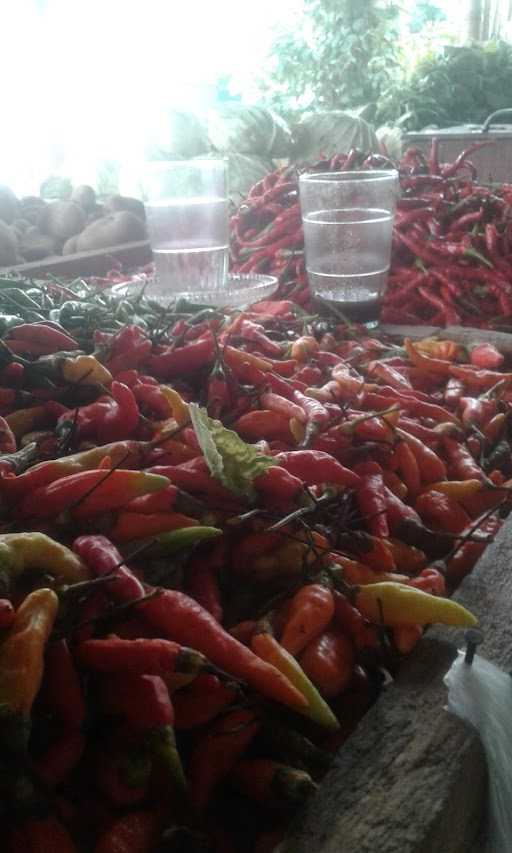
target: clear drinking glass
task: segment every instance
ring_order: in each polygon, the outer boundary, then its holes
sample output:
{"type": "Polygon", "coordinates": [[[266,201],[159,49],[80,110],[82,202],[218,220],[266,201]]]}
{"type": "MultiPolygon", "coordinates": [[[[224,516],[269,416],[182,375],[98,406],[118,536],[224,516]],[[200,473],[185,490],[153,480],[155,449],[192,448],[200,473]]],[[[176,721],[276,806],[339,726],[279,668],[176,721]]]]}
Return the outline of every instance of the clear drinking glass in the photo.
{"type": "Polygon", "coordinates": [[[363,321],[377,318],[389,271],[393,220],[399,189],[398,171],[387,170],[307,174],[300,175],[299,188],[305,243],[305,258],[308,277],[312,293],[328,301],[336,302],[347,316],[363,321]]]}
{"type": "Polygon", "coordinates": [[[146,288],[146,295],[165,304],[174,299],[178,293],[193,296],[200,300],[201,290],[224,289],[228,268],[229,229],[227,183],[227,160],[204,160],[160,162],[148,164],[144,180],[147,225],[155,266],[156,275],[146,288]]]}

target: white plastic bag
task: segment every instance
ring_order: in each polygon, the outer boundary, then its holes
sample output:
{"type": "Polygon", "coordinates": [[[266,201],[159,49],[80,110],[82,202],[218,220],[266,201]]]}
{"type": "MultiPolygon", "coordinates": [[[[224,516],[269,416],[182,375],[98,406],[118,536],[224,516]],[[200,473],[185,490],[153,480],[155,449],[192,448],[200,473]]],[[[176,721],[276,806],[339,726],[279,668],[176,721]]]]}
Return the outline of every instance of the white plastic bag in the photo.
{"type": "Polygon", "coordinates": [[[476,654],[471,665],[465,664],[463,651],[459,653],[444,680],[448,688],[448,709],[477,729],[486,753],[489,777],[489,853],[512,853],[512,676],[476,654]]]}

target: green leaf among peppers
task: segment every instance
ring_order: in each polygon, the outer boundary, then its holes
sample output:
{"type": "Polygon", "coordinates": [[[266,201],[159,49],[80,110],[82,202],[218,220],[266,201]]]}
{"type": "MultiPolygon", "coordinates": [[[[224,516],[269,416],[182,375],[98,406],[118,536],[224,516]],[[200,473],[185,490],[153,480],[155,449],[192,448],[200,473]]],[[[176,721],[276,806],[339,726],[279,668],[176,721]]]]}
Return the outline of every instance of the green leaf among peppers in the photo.
{"type": "Polygon", "coordinates": [[[234,431],[227,429],[218,421],[210,418],[205,410],[192,403],[189,406],[191,420],[199,443],[212,476],[219,480],[224,486],[235,494],[253,499],[257,496],[253,486],[254,479],[265,472],[270,467],[276,464],[273,458],[263,455],[252,445],[246,443],[234,431]]]}

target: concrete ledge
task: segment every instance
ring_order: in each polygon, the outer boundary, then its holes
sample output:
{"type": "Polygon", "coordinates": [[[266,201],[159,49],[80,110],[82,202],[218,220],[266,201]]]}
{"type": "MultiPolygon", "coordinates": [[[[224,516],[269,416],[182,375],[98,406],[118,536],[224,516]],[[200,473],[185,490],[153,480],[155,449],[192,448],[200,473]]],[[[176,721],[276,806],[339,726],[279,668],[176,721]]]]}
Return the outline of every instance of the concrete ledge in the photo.
{"type": "MultiPolygon", "coordinates": [[[[365,717],[356,731],[339,752],[335,765],[323,781],[318,794],[313,797],[296,821],[283,848],[283,853],[461,853],[478,853],[482,846],[482,826],[486,796],[486,772],[485,759],[477,734],[445,710],[447,694],[443,679],[463,641],[463,633],[455,629],[431,629],[410,659],[405,662],[398,678],[365,717]]],[[[507,523],[455,597],[478,616],[486,640],[479,653],[506,669],[512,668],[512,520],[507,523]]]]}

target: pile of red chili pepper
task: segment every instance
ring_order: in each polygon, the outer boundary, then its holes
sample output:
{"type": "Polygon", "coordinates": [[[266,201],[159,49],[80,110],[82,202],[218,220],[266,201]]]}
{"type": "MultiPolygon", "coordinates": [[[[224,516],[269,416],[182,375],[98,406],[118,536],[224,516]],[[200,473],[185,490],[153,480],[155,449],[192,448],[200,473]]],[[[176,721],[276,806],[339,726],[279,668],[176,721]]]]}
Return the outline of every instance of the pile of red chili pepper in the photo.
{"type": "Polygon", "coordinates": [[[476,618],[447,595],[471,569],[510,509],[512,374],[501,352],[487,344],[466,349],[451,341],[396,342],[368,337],[366,329],[341,325],[335,317],[307,316],[294,302],[262,302],[238,313],[191,306],[162,315],[158,332],[130,325],[112,332],[96,330],[81,349],[70,331],[51,322],[20,325],[6,332],[0,347],[0,740],[0,796],[6,851],[122,853],[264,853],[275,848],[297,806],[315,791],[333,756],[428,624],[472,625],[476,618]]]}
{"type": "Polygon", "coordinates": [[[254,272],[279,276],[279,295],[305,305],[309,301],[298,190],[299,173],[394,168],[399,170],[401,192],[394,223],[391,271],[382,309],[382,321],[393,323],[427,323],[437,325],[464,325],[488,328],[511,327],[512,320],[512,186],[507,184],[492,188],[477,184],[475,169],[469,158],[472,152],[489,143],[476,143],[461,153],[453,163],[439,163],[438,141],[434,139],[429,157],[417,148],[409,148],[398,163],[381,154],[367,155],[355,149],[311,165],[285,167],[270,174],[255,185],[231,221],[231,250],[233,271],[240,273],[254,272]]]}

